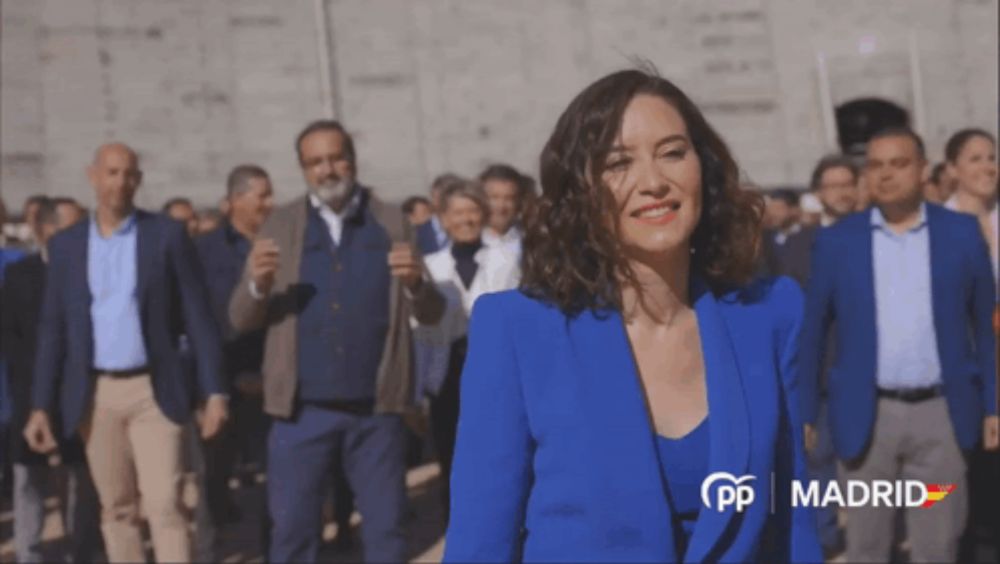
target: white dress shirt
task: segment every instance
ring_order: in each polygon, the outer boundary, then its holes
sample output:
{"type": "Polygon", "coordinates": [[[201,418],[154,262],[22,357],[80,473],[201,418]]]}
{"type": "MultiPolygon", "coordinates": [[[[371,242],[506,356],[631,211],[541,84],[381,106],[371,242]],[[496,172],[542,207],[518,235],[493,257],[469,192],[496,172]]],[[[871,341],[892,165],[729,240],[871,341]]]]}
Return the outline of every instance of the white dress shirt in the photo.
{"type": "Polygon", "coordinates": [[[349,201],[340,212],[336,212],[325,203],[320,200],[314,193],[310,192],[309,197],[310,204],[317,210],[320,216],[327,225],[331,238],[335,245],[339,245],[341,240],[344,218],[352,214],[357,208],[360,202],[361,190],[355,189],[354,193],[351,197],[349,201]]]}
{"type": "Polygon", "coordinates": [[[520,257],[521,252],[523,235],[519,227],[515,226],[511,226],[504,235],[500,235],[490,228],[486,228],[482,235],[482,241],[485,246],[502,248],[516,257],[520,257]]]}

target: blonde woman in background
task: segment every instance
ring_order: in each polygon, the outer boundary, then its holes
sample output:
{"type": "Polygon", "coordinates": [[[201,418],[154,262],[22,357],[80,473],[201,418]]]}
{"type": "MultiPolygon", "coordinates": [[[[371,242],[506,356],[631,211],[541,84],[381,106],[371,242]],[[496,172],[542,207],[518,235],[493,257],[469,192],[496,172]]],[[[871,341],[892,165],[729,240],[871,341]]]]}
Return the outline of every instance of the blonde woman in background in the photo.
{"type": "Polygon", "coordinates": [[[450,241],[445,247],[425,257],[425,263],[433,281],[446,301],[446,311],[437,325],[416,326],[415,333],[418,352],[417,369],[421,390],[430,397],[431,430],[441,470],[444,508],[447,516],[450,500],[450,471],[458,421],[460,377],[467,350],[467,324],[475,301],[483,294],[516,288],[520,278],[517,254],[504,245],[483,245],[483,235],[489,216],[489,208],[485,192],[479,182],[463,179],[444,190],[441,199],[441,220],[450,241]]]}

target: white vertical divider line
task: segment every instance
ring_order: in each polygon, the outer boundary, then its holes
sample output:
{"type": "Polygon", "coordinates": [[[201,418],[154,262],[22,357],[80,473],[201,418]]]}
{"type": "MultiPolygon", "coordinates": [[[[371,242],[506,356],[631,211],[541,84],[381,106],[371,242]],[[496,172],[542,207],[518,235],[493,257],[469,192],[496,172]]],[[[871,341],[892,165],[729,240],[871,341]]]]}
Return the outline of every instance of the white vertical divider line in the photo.
{"type": "Polygon", "coordinates": [[[837,140],[836,119],[834,110],[825,54],[823,51],[818,51],[816,60],[819,91],[825,138],[827,151],[835,151],[838,145],[837,140]]]}
{"type": "Polygon", "coordinates": [[[314,17],[316,24],[318,61],[319,69],[319,85],[323,116],[331,119],[336,117],[334,109],[332,88],[331,63],[331,46],[329,24],[326,8],[326,0],[314,0],[314,17]]]}
{"type": "Polygon", "coordinates": [[[928,135],[925,108],[923,86],[923,81],[920,57],[918,38],[915,32],[911,29],[908,35],[908,43],[911,83],[913,91],[913,98],[914,128],[917,133],[923,136],[928,135]]]}

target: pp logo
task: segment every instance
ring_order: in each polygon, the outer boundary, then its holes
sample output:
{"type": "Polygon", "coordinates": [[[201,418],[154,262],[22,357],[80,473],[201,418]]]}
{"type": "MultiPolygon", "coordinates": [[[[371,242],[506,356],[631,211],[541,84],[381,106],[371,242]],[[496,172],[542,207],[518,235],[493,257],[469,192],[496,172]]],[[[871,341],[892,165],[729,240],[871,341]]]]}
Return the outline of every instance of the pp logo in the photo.
{"type": "Polygon", "coordinates": [[[701,498],[704,506],[722,513],[727,507],[735,505],[735,512],[741,512],[754,501],[755,493],[751,485],[744,483],[756,479],[751,475],[745,475],[738,478],[727,472],[716,472],[709,475],[703,482],[701,488],[701,498]],[[715,487],[715,503],[713,503],[711,494],[715,482],[722,482],[715,487]]]}

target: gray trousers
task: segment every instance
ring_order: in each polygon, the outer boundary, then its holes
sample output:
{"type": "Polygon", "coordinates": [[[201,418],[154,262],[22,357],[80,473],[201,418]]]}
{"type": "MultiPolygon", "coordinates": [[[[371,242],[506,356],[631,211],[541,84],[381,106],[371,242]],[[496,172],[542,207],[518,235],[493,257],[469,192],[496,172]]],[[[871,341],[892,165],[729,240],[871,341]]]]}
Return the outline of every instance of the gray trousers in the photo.
{"type": "Polygon", "coordinates": [[[46,513],[45,498],[53,494],[60,498],[64,531],[67,538],[66,557],[70,562],[91,562],[96,558],[100,533],[99,522],[99,505],[86,465],[82,463],[56,467],[13,464],[14,484],[13,490],[15,551],[18,563],[49,562],[55,555],[45,553],[42,548],[42,536],[46,513]],[[58,477],[58,483],[52,479],[58,477]]]}
{"type": "MultiPolygon", "coordinates": [[[[902,508],[911,551],[910,562],[955,562],[957,557],[959,540],[964,528],[968,504],[966,480],[966,462],[955,438],[945,398],[939,397],[922,402],[910,403],[884,398],[879,399],[870,447],[860,459],[841,463],[841,480],[919,480],[929,484],[956,484],[956,490],[930,508],[902,508]]],[[[853,562],[888,562],[895,529],[894,525],[896,508],[866,506],[847,508],[846,536],[847,540],[847,560],[853,562]]]]}

